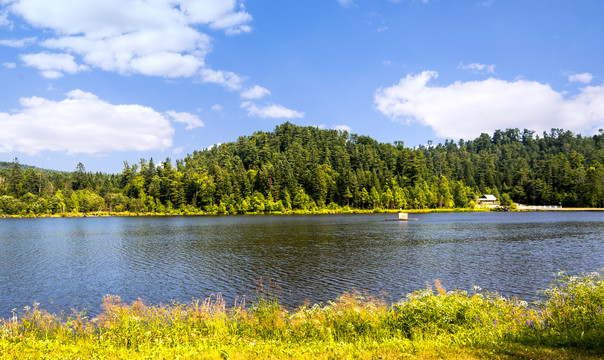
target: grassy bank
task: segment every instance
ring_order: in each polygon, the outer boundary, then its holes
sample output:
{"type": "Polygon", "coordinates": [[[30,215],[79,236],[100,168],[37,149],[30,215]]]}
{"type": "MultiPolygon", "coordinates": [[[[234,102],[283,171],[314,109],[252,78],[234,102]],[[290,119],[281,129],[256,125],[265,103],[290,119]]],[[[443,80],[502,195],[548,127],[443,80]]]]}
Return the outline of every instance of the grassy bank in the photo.
{"type": "Polygon", "coordinates": [[[347,294],[328,304],[304,306],[293,311],[287,311],[268,293],[248,305],[244,302],[228,309],[220,296],[186,305],[180,304],[153,306],[138,301],[125,305],[118,297],[108,296],[103,299],[103,313],[91,318],[83,314],[55,315],[34,307],[0,322],[0,359],[47,358],[97,358],[120,359],[124,358],[291,359],[330,359],[334,358],[387,359],[410,358],[592,359],[602,358],[604,354],[604,282],[601,271],[577,277],[560,276],[552,286],[543,292],[545,300],[537,306],[530,306],[524,301],[499,297],[495,294],[483,293],[478,289],[472,294],[458,291],[446,291],[437,280],[434,287],[412,293],[397,303],[387,304],[378,299],[356,294],[347,294]]]}
{"type": "MultiPolygon", "coordinates": [[[[346,207],[339,207],[332,209],[327,208],[310,210],[302,210],[296,209],[292,210],[280,211],[247,212],[242,214],[238,213],[211,213],[194,210],[174,210],[170,212],[132,212],[128,211],[120,212],[114,212],[102,211],[82,213],[80,212],[69,212],[54,214],[37,214],[11,215],[1,214],[0,218],[48,218],[71,217],[121,217],[144,216],[209,216],[234,215],[238,216],[253,215],[317,215],[340,214],[395,214],[400,212],[404,212],[417,214],[428,213],[451,213],[474,212],[482,212],[503,211],[503,209],[497,208],[445,208],[423,209],[384,209],[380,208],[372,209],[357,209],[346,207]]],[[[524,212],[545,211],[569,212],[576,211],[604,211],[604,208],[568,208],[553,210],[546,210],[520,209],[511,208],[504,211],[524,212]]]]}
{"type": "Polygon", "coordinates": [[[181,210],[169,212],[113,212],[103,211],[82,213],[80,212],[68,212],[56,214],[37,214],[15,215],[0,215],[0,218],[48,218],[71,217],[112,217],[153,216],[203,216],[208,215],[213,216],[218,215],[237,215],[241,216],[250,215],[317,215],[340,214],[370,214],[374,213],[395,214],[400,212],[417,213],[444,213],[467,212],[487,212],[492,210],[477,208],[475,209],[463,208],[416,209],[401,210],[397,209],[354,209],[345,207],[334,209],[296,210],[261,212],[247,212],[243,214],[216,214],[199,211],[195,211],[181,210]]]}

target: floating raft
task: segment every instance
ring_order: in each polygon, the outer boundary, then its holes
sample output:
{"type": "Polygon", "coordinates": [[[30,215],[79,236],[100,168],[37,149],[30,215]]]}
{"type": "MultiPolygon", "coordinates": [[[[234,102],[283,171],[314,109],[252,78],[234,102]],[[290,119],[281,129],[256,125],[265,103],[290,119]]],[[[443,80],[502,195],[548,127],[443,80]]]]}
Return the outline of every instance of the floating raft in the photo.
{"type": "Polygon", "coordinates": [[[386,221],[416,221],[420,219],[414,218],[408,218],[408,214],[406,213],[398,213],[398,218],[394,219],[386,219],[386,221]]]}

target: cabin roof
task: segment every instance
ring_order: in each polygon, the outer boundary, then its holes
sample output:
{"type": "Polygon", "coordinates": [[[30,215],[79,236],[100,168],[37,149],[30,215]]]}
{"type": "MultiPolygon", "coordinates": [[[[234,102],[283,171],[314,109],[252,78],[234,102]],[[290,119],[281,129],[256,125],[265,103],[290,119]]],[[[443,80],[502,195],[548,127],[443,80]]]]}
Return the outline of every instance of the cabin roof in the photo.
{"type": "Polygon", "coordinates": [[[497,198],[493,195],[487,194],[489,195],[485,195],[481,198],[478,200],[489,201],[497,201],[497,198]]]}

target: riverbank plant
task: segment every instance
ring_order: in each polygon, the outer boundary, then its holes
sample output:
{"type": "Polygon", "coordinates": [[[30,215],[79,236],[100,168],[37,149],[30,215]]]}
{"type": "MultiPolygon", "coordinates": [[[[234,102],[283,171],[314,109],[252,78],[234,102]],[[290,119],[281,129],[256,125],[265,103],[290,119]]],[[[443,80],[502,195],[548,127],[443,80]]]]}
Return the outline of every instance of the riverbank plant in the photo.
{"type": "MultiPolygon", "coordinates": [[[[199,210],[195,211],[191,210],[175,210],[168,212],[132,212],[128,211],[116,212],[100,211],[84,213],[76,212],[70,212],[55,214],[33,214],[33,213],[22,215],[0,215],[0,218],[54,218],[77,217],[141,217],[164,216],[203,216],[226,215],[248,216],[263,215],[322,215],[345,214],[395,214],[403,211],[398,209],[384,209],[380,208],[372,209],[352,209],[348,207],[336,207],[338,208],[326,209],[304,210],[295,209],[283,211],[257,212],[247,212],[243,214],[235,213],[218,213],[206,212],[199,210]]],[[[410,213],[449,213],[472,212],[488,212],[493,210],[488,209],[474,208],[475,209],[463,208],[440,209],[421,209],[404,211],[410,213]]]]}
{"type": "Polygon", "coordinates": [[[64,315],[51,314],[35,306],[0,322],[0,359],[27,358],[124,358],[291,359],[377,358],[388,359],[411,358],[463,358],[597,359],[604,356],[604,282],[601,272],[571,276],[561,273],[554,284],[543,292],[543,300],[537,305],[481,291],[477,286],[471,294],[460,290],[446,291],[438,281],[431,287],[411,293],[396,303],[388,304],[381,299],[357,293],[344,294],[336,300],[325,304],[309,304],[296,309],[283,308],[269,290],[252,301],[241,300],[229,308],[220,295],[188,304],[148,305],[139,300],[127,305],[116,296],[105,296],[102,305],[103,311],[95,316],[79,313],[64,315]]]}

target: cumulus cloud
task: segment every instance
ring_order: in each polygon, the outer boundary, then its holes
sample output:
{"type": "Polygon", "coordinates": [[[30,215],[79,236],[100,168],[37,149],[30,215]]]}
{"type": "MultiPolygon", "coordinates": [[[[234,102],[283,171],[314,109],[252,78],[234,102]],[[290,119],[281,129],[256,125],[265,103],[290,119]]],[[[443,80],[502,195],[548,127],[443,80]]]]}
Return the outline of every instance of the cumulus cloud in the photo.
{"type": "Polygon", "coordinates": [[[466,65],[465,66],[462,62],[458,67],[458,69],[467,70],[477,74],[494,74],[495,72],[495,66],[494,64],[488,65],[477,63],[473,63],[466,65]]]}
{"type": "MultiPolygon", "coordinates": [[[[49,37],[40,41],[40,45],[52,50],[79,56],[86,65],[123,74],[139,74],[174,78],[195,76],[205,67],[205,57],[211,48],[211,38],[199,30],[200,26],[223,30],[228,33],[246,32],[251,30],[249,24],[251,17],[236,0],[215,1],[211,0],[156,0],[152,1],[90,0],[69,1],[23,0],[14,0],[7,7],[12,14],[21,17],[31,26],[48,30],[49,37]]],[[[63,71],[60,69],[50,69],[49,71],[63,71]]]]}
{"type": "Polygon", "coordinates": [[[235,0],[225,0],[221,1],[211,0],[185,0],[180,2],[182,11],[193,23],[208,24],[211,28],[218,29],[225,29],[229,34],[252,31],[248,24],[252,19],[251,15],[243,10],[237,12],[236,8],[244,9],[242,3],[235,0]]]}
{"type": "Polygon", "coordinates": [[[256,116],[262,118],[300,118],[304,117],[304,113],[286,108],[280,105],[273,104],[262,107],[259,107],[255,104],[248,101],[241,104],[241,108],[246,109],[248,116],[256,116]]]}
{"type": "Polygon", "coordinates": [[[78,72],[88,70],[88,67],[84,65],[78,65],[72,55],[66,54],[44,53],[39,53],[37,54],[29,54],[21,55],[21,60],[27,65],[39,69],[43,77],[54,79],[63,76],[63,72],[74,74],[78,72]]]}
{"type": "Polygon", "coordinates": [[[213,83],[221,85],[229,90],[234,91],[240,90],[242,86],[243,78],[234,73],[226,71],[219,71],[208,69],[203,69],[201,72],[201,81],[208,83],[213,83]]]}
{"type": "Polygon", "coordinates": [[[593,79],[593,78],[592,74],[588,73],[583,73],[579,74],[570,74],[567,79],[571,82],[578,82],[586,84],[590,84],[593,79]]]}
{"type": "Polygon", "coordinates": [[[267,89],[257,85],[254,86],[250,88],[248,88],[240,94],[242,98],[247,99],[259,99],[263,97],[271,94],[271,92],[267,89]]]}
{"type": "Polygon", "coordinates": [[[10,62],[7,62],[3,63],[3,66],[8,69],[12,69],[16,68],[16,63],[10,62]]]}
{"type": "Polygon", "coordinates": [[[59,151],[71,154],[80,153],[105,153],[115,151],[146,151],[171,147],[174,131],[169,120],[161,114],[150,108],[138,105],[114,105],[100,99],[96,95],[80,90],[75,90],[68,93],[64,100],[56,101],[38,97],[21,98],[20,103],[23,108],[14,113],[0,113],[0,152],[19,152],[34,154],[44,151],[59,151]]]}
{"type": "Polygon", "coordinates": [[[216,104],[211,107],[212,110],[217,112],[221,112],[223,109],[222,105],[218,104],[216,104]]]}
{"type": "Polygon", "coordinates": [[[191,130],[198,127],[203,127],[204,123],[195,115],[186,112],[166,111],[166,115],[176,122],[186,124],[186,129],[191,130]]]}
{"type": "Polygon", "coordinates": [[[548,85],[532,81],[520,80],[510,82],[492,78],[481,81],[457,82],[447,86],[432,86],[428,83],[439,75],[433,71],[425,71],[419,74],[409,74],[396,85],[377,90],[374,98],[377,109],[385,115],[396,121],[409,122],[415,121],[423,125],[431,127],[439,137],[461,139],[477,138],[483,132],[490,133],[497,129],[515,128],[547,131],[553,128],[562,128],[581,133],[594,133],[598,129],[604,127],[604,86],[591,86],[583,88],[578,95],[568,97],[563,93],[555,91],[548,85]]]}

